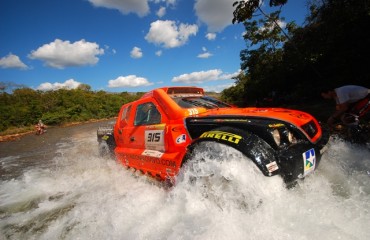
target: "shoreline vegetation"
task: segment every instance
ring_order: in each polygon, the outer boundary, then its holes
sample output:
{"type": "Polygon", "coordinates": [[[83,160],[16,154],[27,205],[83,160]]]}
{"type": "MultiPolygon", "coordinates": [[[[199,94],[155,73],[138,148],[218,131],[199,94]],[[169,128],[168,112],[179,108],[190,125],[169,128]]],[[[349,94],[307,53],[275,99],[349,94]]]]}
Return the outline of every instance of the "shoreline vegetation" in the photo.
{"type": "MultiPolygon", "coordinates": [[[[0,142],[7,142],[16,141],[20,139],[24,136],[31,134],[35,134],[35,129],[34,125],[32,126],[21,127],[8,129],[6,131],[2,132],[0,132],[0,142]]],[[[71,122],[64,123],[59,125],[51,126],[47,126],[47,128],[61,128],[79,125],[96,122],[99,122],[116,119],[116,117],[112,117],[114,118],[91,119],[87,121],[71,122]]]]}
{"type": "MultiPolygon", "coordinates": [[[[69,125],[76,122],[80,123],[92,121],[91,119],[106,119],[116,117],[119,110],[123,104],[136,100],[142,96],[142,93],[130,93],[126,92],[112,93],[101,91],[91,91],[89,87],[83,85],[76,89],[62,89],[47,91],[36,90],[29,88],[19,88],[12,91],[0,91],[0,141],[15,139],[25,134],[33,132],[35,124],[40,120],[47,126],[54,127],[69,125]]],[[[3,85],[5,90],[7,85],[3,85]]],[[[0,89],[2,84],[0,81],[0,89]]]]}
{"type": "MultiPolygon", "coordinates": [[[[290,109],[300,110],[308,113],[312,115],[319,121],[325,121],[329,114],[332,110],[333,106],[329,103],[322,101],[324,102],[314,104],[310,104],[306,103],[306,104],[293,105],[273,106],[280,108],[280,107],[290,109]]],[[[23,136],[35,133],[35,128],[33,124],[32,126],[22,127],[15,127],[7,129],[6,131],[0,132],[0,142],[4,142],[15,141],[19,140],[23,136]]],[[[49,128],[67,127],[71,126],[84,124],[103,121],[116,119],[116,117],[110,117],[112,118],[91,119],[86,121],[82,121],[68,122],[58,125],[53,125],[47,127],[49,128]]],[[[262,108],[266,107],[268,108],[272,106],[261,106],[262,108]]]]}

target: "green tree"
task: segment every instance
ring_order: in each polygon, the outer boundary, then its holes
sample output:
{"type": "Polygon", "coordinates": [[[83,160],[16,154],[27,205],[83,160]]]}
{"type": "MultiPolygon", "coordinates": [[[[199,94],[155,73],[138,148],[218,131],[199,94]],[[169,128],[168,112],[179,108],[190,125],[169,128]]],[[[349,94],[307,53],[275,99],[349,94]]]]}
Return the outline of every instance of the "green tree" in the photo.
{"type": "Polygon", "coordinates": [[[248,99],[244,94],[246,90],[245,90],[249,80],[249,76],[245,75],[246,74],[242,71],[236,77],[232,78],[235,79],[235,85],[229,88],[225,89],[221,92],[221,100],[222,100],[228,103],[233,104],[237,106],[244,106],[248,99]],[[244,95],[244,98],[240,97],[244,95]]]}
{"type": "MultiPolygon", "coordinates": [[[[280,66],[282,65],[283,55],[282,46],[289,38],[289,34],[295,30],[297,25],[290,23],[284,26],[284,18],[280,17],[281,8],[287,1],[270,1],[270,6],[280,8],[270,13],[264,12],[261,7],[262,1],[240,1],[234,3],[235,8],[233,23],[243,23],[245,30],[244,38],[248,47],[240,52],[241,64],[241,68],[244,72],[245,76],[238,76],[248,80],[247,82],[243,81],[236,82],[234,89],[238,89],[241,102],[243,101],[245,105],[270,94],[279,90],[281,82],[281,73],[280,66]],[[255,13],[259,13],[259,17],[255,17],[255,13]],[[283,31],[283,26],[287,31],[283,31]],[[237,85],[242,84],[242,86],[237,85]]],[[[224,91],[223,95],[229,92],[224,91]]]]}
{"type": "Polygon", "coordinates": [[[270,14],[264,13],[260,7],[263,1],[242,1],[234,3],[235,9],[233,23],[243,23],[246,29],[245,39],[248,48],[241,50],[241,67],[249,79],[241,99],[248,97],[263,97],[276,90],[288,100],[293,98],[295,102],[315,98],[321,100],[318,91],[319,86],[330,84],[333,88],[346,84],[354,84],[368,86],[370,74],[367,70],[369,63],[368,57],[370,52],[370,39],[365,29],[370,29],[370,0],[323,0],[308,2],[310,12],[303,27],[299,27],[292,23],[288,23],[282,32],[280,12],[286,1],[270,1],[270,6],[275,6],[281,9],[270,14]],[[260,18],[254,18],[258,13],[260,18]]]}
{"type": "Polygon", "coordinates": [[[81,84],[76,88],[78,89],[86,91],[91,91],[91,86],[87,84],[81,84]]]}
{"type": "Polygon", "coordinates": [[[142,93],[131,94],[126,92],[118,93],[108,93],[104,91],[93,92],[87,84],[86,86],[71,90],[65,89],[61,89],[53,91],[38,91],[28,88],[19,88],[14,90],[13,93],[1,92],[0,95],[0,133],[11,127],[21,127],[34,125],[39,119],[43,120],[46,125],[57,125],[70,122],[85,121],[92,119],[97,119],[115,117],[123,104],[133,101],[142,96],[142,93]]]}

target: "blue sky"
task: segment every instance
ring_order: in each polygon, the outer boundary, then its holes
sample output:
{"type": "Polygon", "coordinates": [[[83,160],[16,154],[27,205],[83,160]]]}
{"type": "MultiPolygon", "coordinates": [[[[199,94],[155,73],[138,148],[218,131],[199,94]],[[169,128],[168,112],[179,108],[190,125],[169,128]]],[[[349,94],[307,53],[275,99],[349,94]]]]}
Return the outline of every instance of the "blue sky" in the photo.
{"type": "MultiPolygon", "coordinates": [[[[235,83],[231,78],[239,71],[240,65],[239,52],[246,47],[242,36],[244,29],[242,24],[231,24],[234,0],[0,0],[0,82],[24,85],[34,89],[49,90],[61,88],[75,88],[81,83],[90,85],[93,90],[102,90],[112,92],[135,92],[140,91],[145,92],[154,88],[166,86],[198,86],[210,91],[221,91],[235,83]]],[[[306,0],[290,0],[281,12],[287,22],[293,20],[301,26],[307,13],[306,0]]],[[[267,10],[268,1],[263,9],[267,10]]]]}

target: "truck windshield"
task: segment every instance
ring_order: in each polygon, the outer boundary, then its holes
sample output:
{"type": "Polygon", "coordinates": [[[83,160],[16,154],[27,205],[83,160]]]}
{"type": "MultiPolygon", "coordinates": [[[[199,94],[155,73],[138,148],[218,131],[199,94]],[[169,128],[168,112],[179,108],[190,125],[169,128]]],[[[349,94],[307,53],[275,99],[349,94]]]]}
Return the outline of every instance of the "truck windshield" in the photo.
{"type": "Polygon", "coordinates": [[[172,99],[181,107],[186,108],[203,107],[207,109],[223,108],[227,108],[232,107],[232,106],[219,100],[212,97],[206,96],[194,96],[190,97],[176,97],[172,99]]]}

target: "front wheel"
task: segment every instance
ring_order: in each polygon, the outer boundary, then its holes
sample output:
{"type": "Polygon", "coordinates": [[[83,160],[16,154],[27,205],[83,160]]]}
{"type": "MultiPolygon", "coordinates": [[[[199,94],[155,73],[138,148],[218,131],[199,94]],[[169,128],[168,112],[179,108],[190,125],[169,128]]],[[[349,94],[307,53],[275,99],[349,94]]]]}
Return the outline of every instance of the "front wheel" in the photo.
{"type": "Polygon", "coordinates": [[[277,189],[284,189],[282,179],[278,177],[266,177],[259,169],[254,162],[239,151],[234,148],[224,144],[211,141],[203,141],[196,144],[193,148],[191,156],[186,160],[176,182],[178,187],[183,187],[187,188],[195,194],[212,202],[222,209],[229,208],[241,208],[248,211],[258,208],[264,201],[267,189],[274,191],[277,189]]]}

